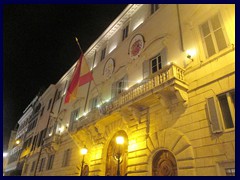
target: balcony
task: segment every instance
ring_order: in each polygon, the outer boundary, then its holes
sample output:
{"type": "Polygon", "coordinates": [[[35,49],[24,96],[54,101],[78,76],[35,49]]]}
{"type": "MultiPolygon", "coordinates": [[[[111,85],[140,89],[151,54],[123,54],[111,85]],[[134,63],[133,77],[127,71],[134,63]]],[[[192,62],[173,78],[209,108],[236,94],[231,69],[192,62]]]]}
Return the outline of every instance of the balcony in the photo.
{"type": "Polygon", "coordinates": [[[188,96],[187,92],[188,90],[188,86],[184,78],[184,74],[185,70],[173,63],[170,64],[159,71],[155,74],[144,80],[140,83],[136,84],[127,90],[120,94],[109,102],[102,104],[100,109],[95,109],[87,114],[86,116],[82,116],[78,121],[74,121],[72,127],[71,132],[75,132],[80,129],[84,126],[91,123],[112,113],[126,107],[133,106],[151,106],[155,100],[159,102],[166,108],[168,113],[170,113],[173,105],[178,105],[182,104],[185,108],[188,103],[188,96]]]}
{"type": "Polygon", "coordinates": [[[56,134],[53,134],[53,135],[45,137],[44,140],[43,147],[48,151],[46,152],[52,153],[58,150],[60,142],[60,135],[56,134]]]}
{"type": "Polygon", "coordinates": [[[162,69],[157,73],[145,80],[140,84],[136,84],[126,91],[122,93],[110,102],[105,104],[103,107],[106,114],[108,114],[124,106],[129,105],[135,102],[150,96],[150,95],[154,94],[158,96],[158,99],[162,99],[162,103],[166,108],[170,108],[172,102],[173,105],[174,94],[178,102],[183,102],[184,106],[187,106],[188,100],[187,92],[188,86],[184,80],[184,70],[175,64],[173,63],[167,66],[162,69]]]}

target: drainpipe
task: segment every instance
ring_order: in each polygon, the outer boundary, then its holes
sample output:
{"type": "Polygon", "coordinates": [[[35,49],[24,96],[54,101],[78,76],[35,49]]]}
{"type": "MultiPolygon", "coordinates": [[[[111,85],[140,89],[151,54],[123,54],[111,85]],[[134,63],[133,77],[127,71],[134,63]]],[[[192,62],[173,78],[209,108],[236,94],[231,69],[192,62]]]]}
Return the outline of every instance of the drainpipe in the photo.
{"type": "Polygon", "coordinates": [[[177,14],[179,29],[180,39],[181,45],[181,49],[184,53],[185,50],[183,41],[183,37],[182,28],[180,14],[179,8],[179,4],[175,5],[177,6],[177,14]]]}

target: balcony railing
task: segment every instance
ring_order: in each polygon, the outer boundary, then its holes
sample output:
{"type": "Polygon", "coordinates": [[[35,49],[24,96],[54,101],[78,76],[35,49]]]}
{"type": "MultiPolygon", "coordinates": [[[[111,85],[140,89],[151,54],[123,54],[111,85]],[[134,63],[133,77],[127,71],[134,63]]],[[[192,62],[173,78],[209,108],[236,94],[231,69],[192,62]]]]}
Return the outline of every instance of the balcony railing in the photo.
{"type": "Polygon", "coordinates": [[[107,114],[109,114],[114,111],[122,107],[135,101],[141,100],[142,98],[147,97],[151,94],[152,94],[165,89],[170,86],[178,85],[178,87],[181,87],[185,94],[188,87],[184,80],[184,69],[180,67],[173,63],[170,64],[159,71],[155,74],[144,80],[140,83],[136,84],[127,90],[123,92],[113,99],[112,100],[101,105],[101,108],[90,111],[86,116],[82,116],[78,121],[74,121],[72,127],[71,132],[75,131],[85,125],[90,123],[107,114]]]}
{"type": "MultiPolygon", "coordinates": [[[[167,87],[172,80],[177,80],[184,83],[184,71],[185,70],[173,63],[171,63],[171,64],[165,67],[151,77],[142,81],[140,84],[136,84],[126,91],[120,94],[116,98],[109,102],[105,104],[104,104],[103,108],[105,113],[109,113],[127,104],[132,101],[139,99],[148,93],[158,91],[165,88],[164,84],[168,83],[167,87]]],[[[172,82],[173,84],[177,82],[172,82]]]]}

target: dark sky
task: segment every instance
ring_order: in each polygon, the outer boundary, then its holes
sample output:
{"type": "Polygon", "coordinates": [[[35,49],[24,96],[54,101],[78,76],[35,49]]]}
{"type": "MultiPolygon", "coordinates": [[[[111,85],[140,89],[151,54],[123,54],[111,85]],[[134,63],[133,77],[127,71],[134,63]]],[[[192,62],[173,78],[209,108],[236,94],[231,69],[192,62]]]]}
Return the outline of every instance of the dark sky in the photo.
{"type": "Polygon", "coordinates": [[[79,41],[84,52],[88,49],[91,44],[96,40],[111,23],[122,11],[127,5],[120,4],[106,5],[102,4],[98,5],[90,4],[91,5],[84,4],[68,5],[64,4],[54,5],[8,4],[4,4],[3,9],[3,53],[4,57],[3,62],[3,116],[4,150],[6,150],[10,132],[22,115],[24,110],[33,99],[41,88],[46,88],[51,84],[55,84],[75,62],[79,56],[79,50],[74,38],[75,36],[78,37],[79,41]]]}

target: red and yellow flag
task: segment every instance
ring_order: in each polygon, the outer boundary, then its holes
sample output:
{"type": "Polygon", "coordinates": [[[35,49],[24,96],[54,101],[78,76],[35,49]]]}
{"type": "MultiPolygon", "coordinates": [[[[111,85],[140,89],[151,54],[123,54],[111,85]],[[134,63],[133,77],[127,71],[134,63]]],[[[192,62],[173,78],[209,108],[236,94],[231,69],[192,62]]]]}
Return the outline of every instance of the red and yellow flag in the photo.
{"type": "Polygon", "coordinates": [[[82,52],[78,61],[75,69],[73,73],[72,78],[67,90],[65,99],[65,103],[69,103],[71,101],[76,98],[78,86],[81,86],[93,80],[93,77],[91,72],[88,67],[87,63],[84,57],[83,53],[82,52]]]}

